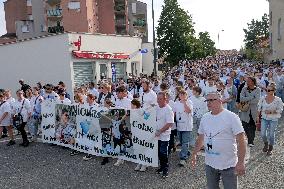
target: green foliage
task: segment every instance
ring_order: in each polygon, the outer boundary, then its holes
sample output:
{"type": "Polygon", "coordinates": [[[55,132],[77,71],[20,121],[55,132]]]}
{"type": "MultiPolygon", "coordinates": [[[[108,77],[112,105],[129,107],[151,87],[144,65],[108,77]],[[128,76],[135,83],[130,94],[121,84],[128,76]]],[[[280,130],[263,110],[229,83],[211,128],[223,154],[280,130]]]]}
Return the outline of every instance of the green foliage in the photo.
{"type": "Polygon", "coordinates": [[[159,24],[157,28],[157,43],[159,47],[159,57],[165,57],[165,61],[169,63],[172,66],[176,65],[180,60],[185,59],[195,59],[204,57],[209,55],[213,55],[216,51],[215,46],[214,48],[215,43],[211,40],[208,32],[204,32],[199,33],[199,40],[195,36],[194,24],[192,18],[185,10],[181,8],[176,0],[164,0],[164,3],[159,21],[159,24]]]}
{"type": "Polygon", "coordinates": [[[244,28],[245,38],[244,40],[245,44],[245,51],[249,59],[257,60],[261,60],[263,56],[262,54],[261,56],[261,45],[262,41],[267,40],[269,37],[269,19],[267,14],[264,14],[261,20],[257,20],[253,19],[250,23],[247,24],[247,28],[245,30],[244,28]]]}

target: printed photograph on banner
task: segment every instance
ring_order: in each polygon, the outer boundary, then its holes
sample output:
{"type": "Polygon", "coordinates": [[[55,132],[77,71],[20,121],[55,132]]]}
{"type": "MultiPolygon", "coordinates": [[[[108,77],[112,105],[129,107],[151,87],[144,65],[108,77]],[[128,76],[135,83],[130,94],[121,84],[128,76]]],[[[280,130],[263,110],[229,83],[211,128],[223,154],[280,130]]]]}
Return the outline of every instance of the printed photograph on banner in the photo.
{"type": "Polygon", "coordinates": [[[103,154],[101,150],[102,148],[102,141],[101,130],[99,121],[101,113],[103,110],[98,107],[80,106],[80,109],[83,114],[78,114],[76,118],[77,128],[77,132],[75,140],[74,148],[76,148],[76,150],[95,155],[99,155],[103,154]],[[85,113],[82,112],[87,112],[85,113]]]}
{"type": "Polygon", "coordinates": [[[55,133],[56,141],[61,145],[66,146],[70,146],[74,144],[75,143],[76,131],[76,116],[71,114],[70,108],[72,107],[70,106],[61,104],[57,104],[55,107],[55,133]]]}
{"type": "Polygon", "coordinates": [[[116,154],[120,156],[124,156],[126,154],[133,154],[133,148],[132,137],[130,121],[130,111],[127,111],[123,109],[110,109],[109,111],[102,113],[100,120],[100,125],[102,133],[102,142],[103,150],[108,154],[116,154]]]}

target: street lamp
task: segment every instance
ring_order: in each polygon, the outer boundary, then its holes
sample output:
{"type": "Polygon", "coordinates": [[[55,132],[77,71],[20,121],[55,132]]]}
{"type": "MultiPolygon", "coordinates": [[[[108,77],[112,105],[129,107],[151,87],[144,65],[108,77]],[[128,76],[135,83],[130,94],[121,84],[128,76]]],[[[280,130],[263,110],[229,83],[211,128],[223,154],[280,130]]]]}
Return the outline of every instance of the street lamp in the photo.
{"type": "Polygon", "coordinates": [[[218,34],[218,45],[220,49],[220,41],[219,43],[220,39],[219,41],[220,37],[220,33],[225,31],[223,30],[225,29],[223,29],[219,31],[218,34]]]}
{"type": "Polygon", "coordinates": [[[153,31],[153,42],[154,54],[153,52],[154,57],[153,61],[154,65],[154,71],[153,69],[154,76],[157,76],[157,70],[156,72],[157,68],[157,53],[156,46],[155,31],[155,27],[154,12],[154,0],[152,0],[152,15],[153,29],[152,27],[153,31]]]}

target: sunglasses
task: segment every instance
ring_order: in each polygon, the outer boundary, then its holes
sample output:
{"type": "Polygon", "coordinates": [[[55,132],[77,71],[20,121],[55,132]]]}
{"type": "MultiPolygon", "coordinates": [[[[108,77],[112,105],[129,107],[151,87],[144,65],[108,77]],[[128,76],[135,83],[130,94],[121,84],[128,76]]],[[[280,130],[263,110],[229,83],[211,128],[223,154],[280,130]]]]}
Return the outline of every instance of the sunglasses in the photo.
{"type": "Polygon", "coordinates": [[[206,103],[211,102],[212,102],[216,100],[219,100],[217,99],[208,99],[203,102],[208,102],[206,103]]]}
{"type": "Polygon", "coordinates": [[[270,90],[266,90],[269,92],[276,91],[272,89],[270,90]]]}

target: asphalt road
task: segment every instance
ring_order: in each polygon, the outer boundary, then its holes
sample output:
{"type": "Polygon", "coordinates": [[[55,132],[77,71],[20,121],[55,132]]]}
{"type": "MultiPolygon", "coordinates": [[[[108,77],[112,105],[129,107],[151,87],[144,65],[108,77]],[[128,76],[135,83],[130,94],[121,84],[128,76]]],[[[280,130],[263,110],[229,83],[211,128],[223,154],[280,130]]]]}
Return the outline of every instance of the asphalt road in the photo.
{"type": "MultiPolygon", "coordinates": [[[[201,189],[205,188],[204,158],[199,155],[199,164],[196,171],[192,171],[189,167],[181,168],[177,166],[178,162],[177,154],[172,154],[170,160],[170,173],[169,178],[164,179],[159,175],[155,175],[155,168],[150,168],[144,173],[134,171],[136,164],[127,162],[118,167],[113,166],[115,160],[104,166],[100,165],[101,157],[96,157],[89,161],[83,161],[83,154],[71,157],[70,150],[57,146],[50,146],[39,142],[33,143],[27,148],[20,147],[18,144],[11,147],[7,147],[2,139],[0,142],[0,189],[43,189],[48,188],[56,189],[91,188],[95,189],[122,188],[126,189],[131,188],[178,188],[201,189]]],[[[240,188],[263,189],[269,188],[284,189],[284,129],[282,120],[277,133],[277,142],[274,153],[270,158],[261,152],[262,146],[258,131],[257,136],[256,146],[251,149],[251,158],[247,166],[247,171],[246,175],[240,178],[240,188]]],[[[16,143],[20,143],[19,139],[16,143]]]]}

